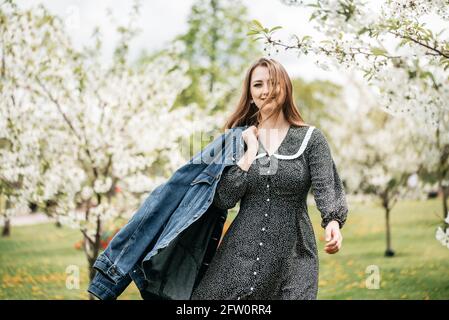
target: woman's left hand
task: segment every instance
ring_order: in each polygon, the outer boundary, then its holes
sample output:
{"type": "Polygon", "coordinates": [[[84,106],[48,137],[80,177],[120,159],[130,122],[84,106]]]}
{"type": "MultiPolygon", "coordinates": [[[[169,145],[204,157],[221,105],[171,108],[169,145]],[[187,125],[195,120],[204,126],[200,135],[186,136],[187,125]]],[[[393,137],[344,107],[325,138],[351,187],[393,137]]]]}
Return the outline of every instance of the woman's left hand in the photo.
{"type": "Polygon", "coordinates": [[[333,254],[337,252],[338,252],[341,247],[343,238],[341,233],[340,230],[339,224],[337,221],[333,220],[328,223],[328,224],[325,229],[325,236],[326,244],[324,250],[329,254],[333,254]]]}

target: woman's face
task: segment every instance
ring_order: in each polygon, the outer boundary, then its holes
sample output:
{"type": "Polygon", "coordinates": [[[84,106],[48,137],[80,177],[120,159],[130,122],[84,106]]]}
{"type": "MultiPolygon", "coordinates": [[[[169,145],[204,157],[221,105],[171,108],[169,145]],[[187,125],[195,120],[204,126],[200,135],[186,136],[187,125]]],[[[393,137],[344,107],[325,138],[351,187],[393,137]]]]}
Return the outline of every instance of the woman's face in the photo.
{"type": "MultiPolygon", "coordinates": [[[[258,108],[260,109],[265,101],[268,97],[269,91],[272,84],[269,74],[268,68],[263,66],[258,66],[253,70],[251,78],[250,89],[251,97],[258,108]]],[[[283,101],[283,97],[285,94],[278,83],[274,95],[275,95],[274,99],[266,105],[264,106],[263,111],[270,112],[275,107],[283,101]]]]}

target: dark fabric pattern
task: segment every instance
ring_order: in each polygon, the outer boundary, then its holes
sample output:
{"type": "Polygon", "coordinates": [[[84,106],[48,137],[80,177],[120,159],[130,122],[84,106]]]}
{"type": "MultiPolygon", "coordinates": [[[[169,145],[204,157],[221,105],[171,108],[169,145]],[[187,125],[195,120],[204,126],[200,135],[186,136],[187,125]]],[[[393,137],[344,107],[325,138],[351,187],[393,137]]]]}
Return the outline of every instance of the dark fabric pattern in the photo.
{"type": "MultiPolygon", "coordinates": [[[[213,205],[228,209],[234,207],[240,199],[240,210],[223,239],[202,280],[193,292],[191,299],[213,300],[218,299],[228,300],[241,299],[262,300],[313,299],[317,298],[319,268],[317,247],[313,228],[309,218],[306,199],[309,191],[311,189],[321,216],[323,229],[332,220],[337,220],[342,228],[346,220],[348,210],[343,186],[336,169],[327,140],[321,131],[315,128],[303,153],[294,159],[277,159],[276,155],[295,155],[299,149],[309,127],[301,127],[291,126],[286,136],[277,150],[272,156],[266,155],[255,160],[247,172],[235,164],[226,168],[217,187],[213,205]]],[[[266,153],[263,145],[259,143],[259,154],[266,153]]]]}

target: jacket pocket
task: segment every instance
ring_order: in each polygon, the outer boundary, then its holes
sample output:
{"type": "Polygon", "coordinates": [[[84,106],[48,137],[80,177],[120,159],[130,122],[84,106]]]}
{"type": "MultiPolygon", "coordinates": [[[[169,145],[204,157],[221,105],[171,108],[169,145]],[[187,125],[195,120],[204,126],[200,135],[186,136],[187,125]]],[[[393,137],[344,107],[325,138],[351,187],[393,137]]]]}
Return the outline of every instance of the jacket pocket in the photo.
{"type": "Polygon", "coordinates": [[[212,185],[216,178],[215,177],[204,172],[201,172],[190,184],[190,185],[194,185],[200,183],[207,183],[210,185],[212,185]]]}

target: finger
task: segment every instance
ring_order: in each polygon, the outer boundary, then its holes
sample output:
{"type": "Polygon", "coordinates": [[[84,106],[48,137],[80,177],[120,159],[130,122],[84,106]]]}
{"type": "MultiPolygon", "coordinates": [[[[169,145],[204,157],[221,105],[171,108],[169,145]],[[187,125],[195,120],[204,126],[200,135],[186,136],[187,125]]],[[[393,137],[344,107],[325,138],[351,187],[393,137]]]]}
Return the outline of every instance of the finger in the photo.
{"type": "Polygon", "coordinates": [[[330,250],[331,249],[337,248],[339,244],[337,243],[339,242],[337,242],[330,244],[330,243],[328,244],[323,248],[328,249],[330,250]]]}
{"type": "Polygon", "coordinates": [[[252,131],[253,131],[253,133],[257,138],[258,134],[258,130],[257,127],[254,127],[252,131]]]}
{"type": "Polygon", "coordinates": [[[337,242],[337,244],[333,247],[339,250],[341,247],[341,242],[339,242],[341,241],[337,242]]]}
{"type": "Polygon", "coordinates": [[[332,250],[325,250],[326,253],[331,254],[333,254],[338,251],[332,250]]]}
{"type": "Polygon", "coordinates": [[[340,249],[342,245],[340,241],[336,243],[338,244],[335,245],[336,248],[340,249]]]}
{"type": "Polygon", "coordinates": [[[330,248],[325,251],[330,254],[331,254],[335,253],[339,251],[339,248],[335,247],[336,248],[330,248]]]}
{"type": "Polygon", "coordinates": [[[326,246],[334,246],[338,241],[339,240],[335,239],[333,240],[332,240],[326,243],[326,246]]]}

